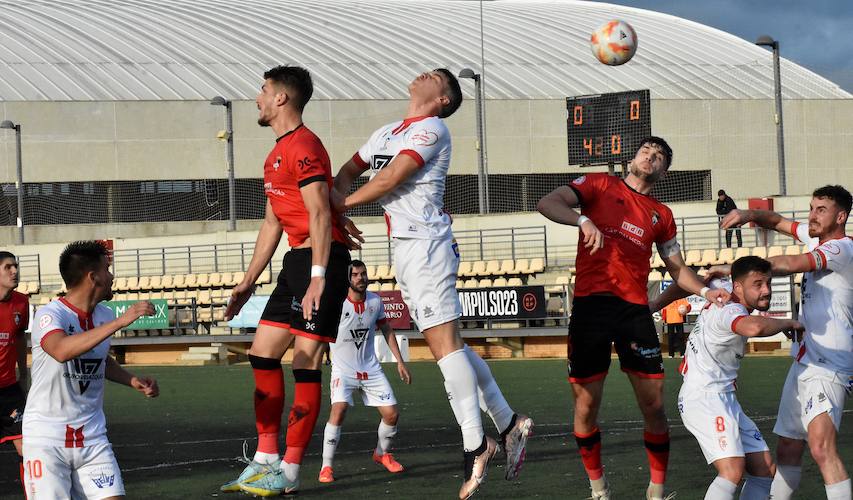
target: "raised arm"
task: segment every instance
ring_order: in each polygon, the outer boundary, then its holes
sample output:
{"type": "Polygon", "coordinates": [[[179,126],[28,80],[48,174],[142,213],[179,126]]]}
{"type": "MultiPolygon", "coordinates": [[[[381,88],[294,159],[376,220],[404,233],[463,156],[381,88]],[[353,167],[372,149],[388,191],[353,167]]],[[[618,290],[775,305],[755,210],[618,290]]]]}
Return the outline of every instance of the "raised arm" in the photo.
{"type": "Polygon", "coordinates": [[[578,226],[584,237],[584,246],[590,249],[590,254],[594,254],[599,249],[604,246],[604,238],[600,231],[590,219],[582,215],[575,209],[580,203],[576,193],[569,186],[560,186],[545,196],[538,202],[537,209],[543,216],[555,222],[566,225],[578,226]]]}
{"type": "MultiPolygon", "coordinates": [[[[728,301],[730,294],[725,290],[720,289],[712,290],[708,288],[695,272],[691,268],[685,264],[680,251],[662,258],[667,268],[675,283],[671,287],[677,285],[681,292],[687,292],[701,296],[710,302],[715,303],[722,303],[728,301]]],[[[672,291],[673,297],[680,292],[672,291]]]]}
{"type": "Polygon", "coordinates": [[[785,218],[776,212],[760,210],[742,210],[736,209],[728,213],[720,223],[720,227],[724,229],[741,226],[746,223],[752,222],[765,229],[771,229],[787,235],[796,237],[794,230],[794,225],[795,221],[785,218]]]}

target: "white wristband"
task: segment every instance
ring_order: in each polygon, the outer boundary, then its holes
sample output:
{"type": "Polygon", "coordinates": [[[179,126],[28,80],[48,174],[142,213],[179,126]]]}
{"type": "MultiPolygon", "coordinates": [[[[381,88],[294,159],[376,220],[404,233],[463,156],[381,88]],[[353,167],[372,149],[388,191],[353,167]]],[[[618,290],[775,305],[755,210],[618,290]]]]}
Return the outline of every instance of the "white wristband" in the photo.
{"type": "Polygon", "coordinates": [[[578,218],[577,222],[577,226],[579,227],[585,222],[590,220],[589,218],[584,215],[580,215],[578,218]]]}
{"type": "Polygon", "coordinates": [[[311,272],[310,274],[311,278],[320,277],[325,277],[326,269],[324,266],[316,265],[312,265],[311,268],[311,272]]]}
{"type": "Polygon", "coordinates": [[[700,296],[707,299],[705,296],[711,289],[708,287],[703,287],[700,291],[700,296]]]}

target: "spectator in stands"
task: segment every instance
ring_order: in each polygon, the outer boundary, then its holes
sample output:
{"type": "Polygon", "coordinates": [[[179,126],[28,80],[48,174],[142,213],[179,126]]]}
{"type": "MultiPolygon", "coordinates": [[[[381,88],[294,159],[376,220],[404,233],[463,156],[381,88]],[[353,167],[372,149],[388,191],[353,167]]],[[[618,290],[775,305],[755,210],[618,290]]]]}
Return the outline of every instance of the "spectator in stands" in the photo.
{"type": "MultiPolygon", "coordinates": [[[[734,201],[724,190],[720,189],[718,192],[718,199],[716,207],[716,213],[721,221],[730,211],[737,209],[737,207],[734,201]]],[[[743,247],[741,229],[738,227],[733,229],[726,229],[725,232],[726,244],[728,248],[732,248],[732,231],[736,232],[738,247],[743,247]]]]}
{"type": "Polygon", "coordinates": [[[691,310],[691,306],[685,297],[668,304],[662,311],[662,317],[664,322],[668,340],[668,349],[669,357],[673,359],[676,349],[680,356],[683,357],[685,352],[685,342],[684,325],[687,314],[691,310]]]}

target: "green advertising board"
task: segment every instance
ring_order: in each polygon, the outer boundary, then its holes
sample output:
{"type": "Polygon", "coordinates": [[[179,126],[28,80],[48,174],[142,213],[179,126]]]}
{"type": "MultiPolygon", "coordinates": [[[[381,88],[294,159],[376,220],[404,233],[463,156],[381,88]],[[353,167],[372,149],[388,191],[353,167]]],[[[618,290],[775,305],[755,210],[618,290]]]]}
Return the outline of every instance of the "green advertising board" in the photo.
{"type": "MultiPolygon", "coordinates": [[[[126,330],[151,329],[165,329],[169,327],[168,318],[168,311],[167,300],[163,299],[152,299],[151,302],[155,310],[155,314],[151,316],[144,316],[139,318],[126,328],[126,330]]],[[[123,315],[129,307],[139,301],[110,301],[102,303],[113,311],[116,317],[123,315]]]]}

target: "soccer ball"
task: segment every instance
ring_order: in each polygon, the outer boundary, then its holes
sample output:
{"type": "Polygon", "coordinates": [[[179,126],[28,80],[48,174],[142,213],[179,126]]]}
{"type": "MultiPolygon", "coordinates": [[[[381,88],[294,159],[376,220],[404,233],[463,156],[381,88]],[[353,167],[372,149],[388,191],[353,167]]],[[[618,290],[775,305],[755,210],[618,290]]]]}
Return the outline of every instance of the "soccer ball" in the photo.
{"type": "Polygon", "coordinates": [[[633,28],[626,22],[619,20],[612,20],[601,26],[592,33],[590,43],[593,54],[603,64],[614,66],[623,64],[629,61],[636,52],[637,44],[637,37],[633,28]]]}

